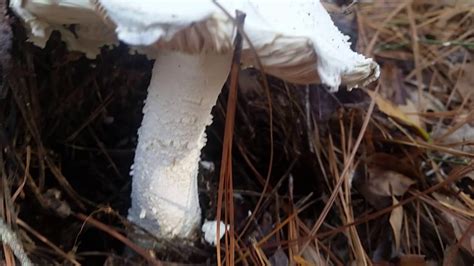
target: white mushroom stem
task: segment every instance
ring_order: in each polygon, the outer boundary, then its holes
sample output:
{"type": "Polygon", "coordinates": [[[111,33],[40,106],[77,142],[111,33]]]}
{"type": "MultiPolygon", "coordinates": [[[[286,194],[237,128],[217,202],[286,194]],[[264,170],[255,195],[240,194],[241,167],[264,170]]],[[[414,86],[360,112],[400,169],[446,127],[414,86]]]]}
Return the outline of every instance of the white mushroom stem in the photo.
{"type": "Polygon", "coordinates": [[[200,159],[200,151],[206,142],[205,129],[212,121],[211,110],[215,103],[230,70],[232,54],[205,54],[189,55],[178,52],[160,51],[154,66],[144,110],[142,125],[138,133],[139,137],[132,172],[133,178],[131,199],[133,204],[129,210],[129,218],[157,236],[169,238],[174,237],[189,238],[200,223],[201,219],[197,185],[198,163],[200,159]]]}

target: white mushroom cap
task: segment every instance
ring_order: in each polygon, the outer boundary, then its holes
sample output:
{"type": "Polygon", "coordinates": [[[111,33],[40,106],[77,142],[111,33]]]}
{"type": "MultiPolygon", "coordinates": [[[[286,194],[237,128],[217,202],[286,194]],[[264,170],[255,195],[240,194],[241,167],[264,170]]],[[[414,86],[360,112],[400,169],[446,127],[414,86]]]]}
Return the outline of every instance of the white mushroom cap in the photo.
{"type": "MultiPolygon", "coordinates": [[[[158,0],[131,1],[122,0],[12,0],[9,5],[26,23],[30,31],[30,41],[43,48],[53,29],[60,31],[69,49],[84,52],[88,58],[94,58],[99,52],[101,46],[116,44],[118,39],[153,57],[154,49],[170,49],[190,53],[211,52],[224,52],[232,49],[232,41],[236,32],[232,20],[215,4],[208,0],[158,0]],[[77,24],[74,35],[63,25],[77,24]]],[[[246,12],[245,31],[254,46],[266,72],[285,80],[300,84],[323,83],[336,90],[340,84],[346,84],[349,88],[367,85],[379,76],[379,67],[375,62],[351,50],[348,37],[339,32],[326,11],[319,1],[290,0],[286,1],[254,0],[223,0],[221,4],[231,15],[237,9],[246,12]]],[[[242,61],[245,66],[257,66],[254,53],[245,41],[242,61]]]]}
{"type": "MultiPolygon", "coordinates": [[[[243,1],[247,15],[245,30],[255,48],[266,72],[288,81],[301,84],[323,83],[335,89],[342,83],[351,88],[368,84],[377,78],[379,74],[379,67],[372,59],[368,59],[361,55],[351,50],[348,36],[343,35],[334,24],[329,15],[319,1],[303,1],[299,0],[281,1],[267,1],[243,1]]],[[[255,56],[248,50],[243,56],[243,61],[252,64],[255,60],[255,56]]]]}
{"type": "MultiPolygon", "coordinates": [[[[247,14],[244,29],[256,50],[266,72],[288,81],[301,84],[323,83],[336,90],[341,83],[351,87],[364,86],[377,78],[379,74],[379,67],[374,61],[352,51],[347,37],[339,31],[319,1],[303,1],[299,0],[279,1],[261,0],[257,1],[243,0],[228,0],[221,3],[233,16],[234,10],[240,10],[247,14]]],[[[97,2],[103,9],[108,18],[116,24],[116,31],[119,39],[131,45],[164,48],[193,53],[208,51],[222,52],[232,48],[232,41],[235,34],[235,28],[232,21],[215,4],[208,0],[180,1],[154,1],[148,0],[132,2],[125,0],[98,0],[97,2]]],[[[242,57],[243,63],[248,66],[256,66],[255,57],[248,44],[245,42],[242,57]]]]}
{"type": "Polygon", "coordinates": [[[107,25],[96,10],[94,5],[88,0],[10,0],[10,8],[25,22],[25,26],[27,30],[28,40],[39,47],[44,48],[50,36],[53,31],[59,31],[69,50],[83,52],[89,58],[95,58],[100,51],[100,48],[107,45],[114,45],[118,43],[113,25],[107,25]],[[76,25],[73,33],[67,26],[76,25]]]}

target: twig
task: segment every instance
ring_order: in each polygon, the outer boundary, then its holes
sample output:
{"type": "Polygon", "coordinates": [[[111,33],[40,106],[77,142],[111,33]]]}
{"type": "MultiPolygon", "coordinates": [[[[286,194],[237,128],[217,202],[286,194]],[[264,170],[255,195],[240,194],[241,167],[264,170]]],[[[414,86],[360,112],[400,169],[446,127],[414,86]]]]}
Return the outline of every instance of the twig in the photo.
{"type": "Polygon", "coordinates": [[[31,227],[21,219],[17,218],[17,224],[25,230],[32,234],[33,235],[38,239],[49,247],[57,253],[62,257],[73,264],[78,266],[81,265],[74,257],[68,254],[62,250],[56,245],[50,241],[40,233],[31,227]]]}
{"type": "Polygon", "coordinates": [[[73,214],[73,215],[84,222],[105,232],[111,236],[118,240],[130,248],[145,259],[152,265],[159,266],[163,264],[160,261],[152,257],[151,254],[144,249],[140,247],[114,229],[106,225],[90,216],[85,215],[80,213],[73,214]]]}
{"type": "Polygon", "coordinates": [[[26,158],[26,162],[25,173],[23,179],[23,180],[15,192],[11,199],[12,203],[14,202],[21,192],[22,192],[27,180],[27,176],[29,175],[30,164],[31,160],[31,147],[29,146],[27,146],[26,151],[27,151],[26,158]]]}
{"type": "MultiPolygon", "coordinates": [[[[336,198],[339,190],[342,184],[343,183],[357,152],[359,147],[361,143],[368,125],[373,111],[375,106],[375,101],[373,97],[369,106],[368,110],[358,137],[355,143],[352,151],[349,158],[346,163],[344,168],[338,179],[338,181],[334,188],[332,193],[325,206],[318,219],[311,230],[310,237],[315,235],[324,221],[336,198]]],[[[311,241],[306,241],[302,246],[299,254],[301,255],[309,244],[311,241]]],[[[380,85],[376,87],[375,93],[377,93],[380,87],[380,85]]]]}
{"type": "Polygon", "coordinates": [[[2,240],[3,243],[8,245],[11,249],[20,262],[22,266],[32,266],[33,264],[28,257],[23,248],[15,233],[6,225],[3,219],[0,219],[0,236],[2,240]]]}
{"type": "MultiPolygon", "coordinates": [[[[225,208],[225,221],[230,227],[230,229],[225,231],[226,241],[226,260],[231,266],[234,262],[235,249],[234,226],[233,190],[232,159],[232,152],[233,136],[235,121],[235,113],[237,100],[238,82],[240,67],[240,62],[242,46],[242,36],[238,30],[234,43],[235,47],[232,63],[230,78],[230,89],[228,97],[225,123],[224,136],[219,182],[218,197],[218,202],[216,218],[217,224],[216,242],[217,260],[219,266],[221,264],[220,243],[220,229],[222,198],[222,193],[225,192],[225,197],[224,201],[229,208],[225,208]],[[227,245],[227,238],[229,238],[229,245],[227,245]]],[[[242,28],[245,18],[245,14],[239,11],[236,11],[236,27],[242,28]]]]}

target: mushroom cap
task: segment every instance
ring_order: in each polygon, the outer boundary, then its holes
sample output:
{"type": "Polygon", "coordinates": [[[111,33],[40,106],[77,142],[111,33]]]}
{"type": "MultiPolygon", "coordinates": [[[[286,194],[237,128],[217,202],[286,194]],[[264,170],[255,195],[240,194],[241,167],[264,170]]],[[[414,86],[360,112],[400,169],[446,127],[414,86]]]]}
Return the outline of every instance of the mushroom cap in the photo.
{"type": "Polygon", "coordinates": [[[102,46],[118,44],[113,25],[107,25],[95,9],[95,6],[88,0],[10,0],[10,8],[24,21],[28,36],[28,40],[38,46],[44,48],[52,32],[57,31],[61,33],[62,40],[65,42],[69,50],[84,52],[88,58],[95,58],[100,52],[102,46]],[[70,29],[69,25],[75,25],[74,30],[70,29]]]}
{"type": "MultiPolygon", "coordinates": [[[[120,40],[130,45],[135,49],[152,57],[161,49],[177,50],[187,53],[223,53],[233,49],[233,40],[237,31],[232,18],[228,17],[216,4],[209,0],[145,0],[139,1],[117,0],[10,0],[10,6],[26,23],[30,31],[30,40],[43,48],[52,30],[59,30],[69,49],[85,52],[87,57],[94,58],[101,46],[115,44],[120,40]],[[64,24],[76,24],[76,29],[73,34],[64,24]]],[[[257,55],[266,73],[297,84],[324,83],[336,91],[340,84],[346,84],[349,88],[367,85],[379,76],[379,67],[374,61],[351,50],[348,38],[339,31],[324,8],[318,0],[222,0],[222,7],[232,15],[236,9],[247,14],[244,25],[244,30],[254,49],[245,41],[243,47],[241,60],[244,67],[259,66],[255,55],[257,55]]]]}
{"type": "MultiPolygon", "coordinates": [[[[341,83],[351,88],[368,84],[379,76],[379,66],[373,61],[351,50],[348,38],[339,31],[320,2],[312,0],[288,0],[284,1],[256,0],[227,0],[220,3],[232,16],[235,10],[240,10],[247,14],[244,25],[244,30],[256,51],[252,50],[248,42],[244,42],[242,54],[242,63],[246,66],[257,66],[255,51],[258,56],[266,73],[270,74],[291,82],[300,84],[323,83],[336,90],[341,83]]],[[[118,38],[131,45],[145,47],[148,53],[152,53],[150,48],[178,50],[189,53],[212,52],[225,52],[233,47],[232,42],[236,32],[233,22],[216,4],[208,0],[195,0],[191,3],[181,0],[156,1],[146,0],[134,2],[126,0],[96,0],[104,15],[115,24],[118,38]]]]}

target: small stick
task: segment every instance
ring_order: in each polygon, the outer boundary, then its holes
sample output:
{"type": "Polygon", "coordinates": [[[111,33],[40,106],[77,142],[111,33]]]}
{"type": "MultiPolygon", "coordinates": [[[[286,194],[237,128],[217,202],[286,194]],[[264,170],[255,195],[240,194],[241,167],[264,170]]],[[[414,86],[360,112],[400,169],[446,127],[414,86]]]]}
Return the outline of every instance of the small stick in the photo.
{"type": "Polygon", "coordinates": [[[5,244],[9,246],[13,252],[20,262],[22,266],[30,266],[34,265],[32,263],[25,252],[21,243],[15,233],[7,226],[3,220],[4,219],[0,219],[0,233],[1,241],[5,244]]]}
{"type": "MultiPolygon", "coordinates": [[[[224,200],[229,207],[225,209],[226,222],[230,225],[229,234],[226,229],[225,235],[229,237],[229,247],[230,251],[226,252],[226,261],[231,266],[234,262],[235,245],[234,230],[234,219],[233,196],[232,167],[232,148],[236,106],[237,100],[238,80],[240,69],[240,62],[243,38],[238,30],[236,36],[234,43],[234,52],[230,76],[230,89],[228,97],[226,115],[224,134],[224,143],[222,153],[221,165],[219,181],[218,198],[218,204],[216,217],[217,225],[216,241],[217,261],[219,266],[221,264],[220,243],[220,231],[221,209],[224,190],[226,192],[224,200]],[[224,187],[224,182],[228,185],[224,187]]],[[[237,10],[236,13],[236,27],[241,29],[245,19],[245,14],[237,10]]],[[[226,242],[226,251],[227,249],[227,240],[226,242]]]]}
{"type": "Polygon", "coordinates": [[[118,232],[114,229],[107,225],[97,220],[90,216],[87,216],[81,213],[73,214],[75,217],[92,226],[107,233],[111,236],[120,241],[145,259],[152,265],[158,266],[163,264],[160,261],[152,257],[149,252],[148,252],[134,243],[126,237],[118,232]]]}

